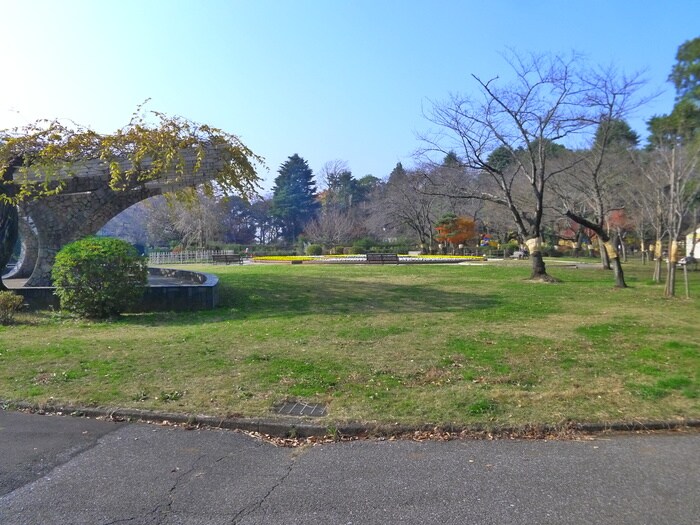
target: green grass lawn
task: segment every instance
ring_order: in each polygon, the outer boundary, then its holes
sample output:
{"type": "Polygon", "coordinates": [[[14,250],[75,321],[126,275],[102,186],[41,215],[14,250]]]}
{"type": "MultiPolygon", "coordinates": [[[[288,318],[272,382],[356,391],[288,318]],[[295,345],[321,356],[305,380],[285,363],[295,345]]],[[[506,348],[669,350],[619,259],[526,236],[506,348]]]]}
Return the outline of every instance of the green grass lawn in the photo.
{"type": "Polygon", "coordinates": [[[188,267],[217,273],[220,277],[222,306],[210,312],[130,315],[113,322],[78,321],[53,313],[21,314],[15,326],[0,327],[0,400],[148,409],[226,416],[268,416],[276,403],[292,399],[327,403],[329,415],[322,421],[330,426],[343,422],[515,425],[700,418],[700,272],[690,272],[692,299],[685,299],[680,275],[679,298],[663,299],[663,286],[651,283],[651,266],[625,265],[629,289],[615,289],[610,271],[549,266],[550,273],[564,281],[559,284],[528,283],[528,262],[475,265],[370,266],[362,265],[263,265],[188,267]]]}

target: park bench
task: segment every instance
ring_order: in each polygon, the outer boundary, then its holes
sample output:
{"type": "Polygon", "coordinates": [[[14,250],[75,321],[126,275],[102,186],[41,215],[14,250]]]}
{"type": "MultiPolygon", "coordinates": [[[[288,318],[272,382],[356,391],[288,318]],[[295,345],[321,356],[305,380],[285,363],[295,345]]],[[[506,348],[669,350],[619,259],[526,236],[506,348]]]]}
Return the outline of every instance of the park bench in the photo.
{"type": "Polygon", "coordinates": [[[387,264],[385,263],[394,264],[399,264],[399,259],[398,254],[380,253],[367,253],[366,256],[366,262],[369,264],[387,264]]]}
{"type": "Polygon", "coordinates": [[[243,264],[243,257],[239,254],[212,254],[212,263],[218,263],[233,264],[235,263],[239,264],[243,264]]]}

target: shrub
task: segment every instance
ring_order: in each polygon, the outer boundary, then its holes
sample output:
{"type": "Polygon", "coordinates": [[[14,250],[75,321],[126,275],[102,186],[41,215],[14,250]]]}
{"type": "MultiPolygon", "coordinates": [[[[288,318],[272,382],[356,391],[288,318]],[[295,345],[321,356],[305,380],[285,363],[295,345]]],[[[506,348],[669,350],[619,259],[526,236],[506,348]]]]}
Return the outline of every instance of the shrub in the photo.
{"type": "Polygon", "coordinates": [[[542,246],[542,255],[546,257],[562,257],[563,253],[558,250],[554,247],[546,244],[542,246]]]}
{"type": "Polygon", "coordinates": [[[147,259],[139,255],[135,248],[125,241],[106,237],[88,237],[62,247],[57,256],[52,272],[52,276],[62,308],[84,317],[97,318],[105,318],[118,315],[135,305],[141,299],[147,280],[147,259]]]}
{"type": "Polygon", "coordinates": [[[370,251],[372,247],[376,244],[374,240],[368,237],[355,240],[352,247],[354,254],[364,254],[370,251]]]}
{"type": "Polygon", "coordinates": [[[382,253],[388,253],[407,254],[409,250],[409,246],[405,244],[394,244],[384,243],[386,244],[377,245],[372,248],[371,252],[382,253]]]}
{"type": "Polygon", "coordinates": [[[23,297],[12,292],[8,291],[0,291],[0,325],[7,325],[13,322],[15,313],[23,306],[23,297]]]}
{"type": "Polygon", "coordinates": [[[306,248],[306,255],[315,256],[322,255],[323,251],[322,246],[318,244],[309,244],[306,248]]]}

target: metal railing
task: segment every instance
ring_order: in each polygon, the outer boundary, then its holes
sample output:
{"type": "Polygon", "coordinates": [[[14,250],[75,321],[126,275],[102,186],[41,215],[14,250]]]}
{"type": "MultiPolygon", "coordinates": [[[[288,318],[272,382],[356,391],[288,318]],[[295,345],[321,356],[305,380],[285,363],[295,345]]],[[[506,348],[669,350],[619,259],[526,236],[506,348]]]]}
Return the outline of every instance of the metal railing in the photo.
{"type": "Polygon", "coordinates": [[[155,265],[174,264],[201,264],[213,262],[213,255],[218,254],[233,255],[237,253],[232,250],[190,250],[174,252],[169,251],[153,252],[148,253],[149,264],[155,265]]]}

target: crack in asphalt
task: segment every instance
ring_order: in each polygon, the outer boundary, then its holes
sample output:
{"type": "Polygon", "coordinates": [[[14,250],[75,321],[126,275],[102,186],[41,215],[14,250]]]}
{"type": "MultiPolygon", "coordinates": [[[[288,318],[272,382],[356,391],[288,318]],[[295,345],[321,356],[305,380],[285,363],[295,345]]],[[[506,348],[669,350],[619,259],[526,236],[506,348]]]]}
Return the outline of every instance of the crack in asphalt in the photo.
{"type": "MultiPolygon", "coordinates": [[[[121,523],[127,523],[142,519],[146,522],[155,523],[160,523],[161,518],[166,516],[172,513],[172,506],[174,502],[174,493],[182,486],[184,481],[193,472],[202,466],[201,462],[208,456],[205,454],[198,457],[193,460],[189,469],[178,474],[167,493],[167,502],[161,502],[152,510],[140,516],[136,516],[117,519],[101,525],[115,525],[121,523]]],[[[281,485],[291,472],[294,460],[292,457],[288,470],[272,488],[257,502],[241,510],[233,519],[233,524],[235,524],[235,520],[249,514],[259,508],[274,490],[281,485]]],[[[225,455],[211,460],[207,465],[213,465],[230,458],[230,454],[225,455]]],[[[256,447],[264,447],[265,443],[260,442],[256,447]]]]}
{"type": "Polygon", "coordinates": [[[235,515],[231,521],[231,525],[236,525],[240,523],[240,520],[252,514],[260,509],[265,503],[267,499],[271,496],[273,492],[283,484],[290,475],[294,467],[296,461],[296,457],[291,457],[285,473],[283,474],[259,500],[244,508],[235,515]]]}
{"type": "MultiPolygon", "coordinates": [[[[138,516],[127,518],[122,518],[102,524],[103,525],[114,525],[120,523],[127,523],[142,518],[148,521],[156,523],[160,522],[159,518],[172,512],[172,506],[174,502],[173,494],[180,488],[183,481],[187,477],[198,468],[199,464],[207,455],[202,455],[193,460],[189,469],[178,474],[172,484],[167,493],[167,502],[161,502],[152,510],[142,516],[138,516]]],[[[215,462],[220,461],[215,459],[215,462]]],[[[176,472],[176,469],[171,472],[176,472]]]]}
{"type": "Polygon", "coordinates": [[[102,524],[103,525],[114,525],[120,523],[124,523],[133,521],[137,519],[137,517],[132,517],[130,518],[122,518],[112,521],[102,524]]]}
{"type": "Polygon", "coordinates": [[[176,477],[172,486],[169,490],[167,495],[168,501],[166,505],[160,504],[149,514],[154,517],[157,515],[166,514],[171,512],[174,501],[173,495],[180,485],[183,480],[196,470],[200,461],[204,459],[207,455],[199,455],[192,463],[190,468],[176,477]],[[166,510],[160,510],[164,508],[166,510]]]}

